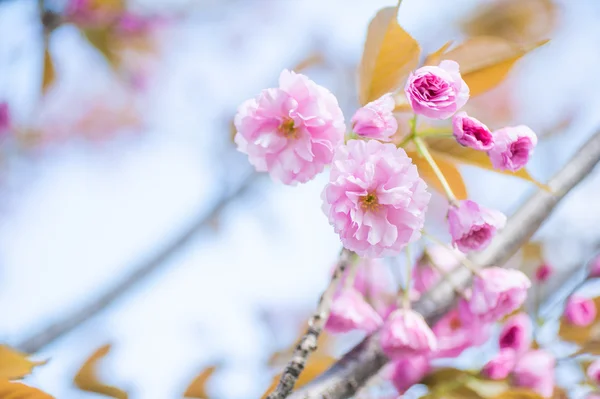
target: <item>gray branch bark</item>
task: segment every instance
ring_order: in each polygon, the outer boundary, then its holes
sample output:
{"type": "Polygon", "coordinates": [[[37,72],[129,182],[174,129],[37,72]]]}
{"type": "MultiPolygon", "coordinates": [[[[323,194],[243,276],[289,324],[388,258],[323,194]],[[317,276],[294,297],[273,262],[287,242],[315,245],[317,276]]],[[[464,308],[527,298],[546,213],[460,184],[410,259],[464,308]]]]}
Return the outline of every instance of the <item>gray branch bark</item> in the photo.
{"type": "Polygon", "coordinates": [[[245,194],[258,177],[257,173],[252,172],[232,190],[229,190],[220,197],[211,208],[203,212],[194,220],[190,223],[188,227],[151,257],[135,267],[130,273],[92,301],[81,306],[82,307],[40,330],[16,345],[16,348],[26,353],[33,353],[38,351],[87,321],[108,307],[125,294],[133,287],[141,283],[162,266],[166,264],[168,260],[182,248],[189,243],[196,234],[211,224],[228,205],[236,199],[245,194]]]}
{"type": "MultiPolygon", "coordinates": [[[[504,264],[533,235],[555,207],[571,189],[587,176],[600,160],[600,130],[588,140],[565,166],[549,183],[553,193],[540,190],[530,197],[508,221],[506,226],[497,236],[489,247],[471,257],[472,261],[480,267],[504,264]]],[[[302,388],[289,397],[295,399],[309,399],[316,398],[339,399],[349,398],[385,365],[388,360],[379,347],[378,332],[366,338],[326,372],[310,384],[302,388]]],[[[464,268],[459,268],[446,279],[435,287],[414,305],[415,310],[421,313],[431,326],[453,307],[455,299],[453,286],[465,288],[469,285],[471,278],[469,271],[464,268]]]]}

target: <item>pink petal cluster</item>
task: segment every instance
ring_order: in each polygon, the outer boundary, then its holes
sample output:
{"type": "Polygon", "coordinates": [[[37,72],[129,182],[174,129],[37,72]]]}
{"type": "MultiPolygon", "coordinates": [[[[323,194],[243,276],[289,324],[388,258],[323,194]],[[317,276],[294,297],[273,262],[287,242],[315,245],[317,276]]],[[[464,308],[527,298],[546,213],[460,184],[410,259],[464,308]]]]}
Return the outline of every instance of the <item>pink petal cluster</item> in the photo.
{"type": "Polygon", "coordinates": [[[371,332],[377,329],[383,322],[379,314],[367,303],[362,295],[354,289],[344,289],[335,296],[331,306],[330,315],[326,322],[325,329],[330,332],[335,333],[343,333],[355,330],[362,330],[367,332],[371,332]]]}
{"type": "Polygon", "coordinates": [[[497,169],[502,170],[517,171],[526,165],[530,158],[537,143],[537,136],[530,128],[524,125],[513,127],[505,127],[494,132],[494,146],[488,153],[493,166],[497,169]]]}
{"type": "Polygon", "coordinates": [[[330,179],[322,194],[323,209],[335,231],[340,237],[344,247],[355,252],[362,257],[381,257],[398,255],[407,244],[419,238],[430,196],[425,183],[419,176],[416,167],[403,149],[391,144],[385,144],[375,140],[350,140],[347,144],[339,147],[336,151],[330,174],[330,179]]]}
{"type": "Polygon", "coordinates": [[[588,377],[591,381],[597,385],[600,385],[600,359],[597,359],[591,363],[588,367],[586,371],[586,373],[588,377]]]}
{"type": "Polygon", "coordinates": [[[11,123],[10,112],[9,108],[8,103],[4,102],[0,102],[0,137],[4,136],[4,135],[10,131],[11,127],[11,123]]]}
{"type": "Polygon", "coordinates": [[[425,66],[418,69],[414,72],[410,74],[405,87],[405,92],[408,100],[414,112],[427,117],[437,119],[446,119],[453,115],[455,112],[465,105],[469,97],[469,88],[462,78],[459,71],[459,65],[454,61],[445,60],[441,62],[439,66],[425,66]]]}
{"type": "Polygon", "coordinates": [[[556,361],[553,355],[541,349],[528,351],[519,358],[512,374],[513,380],[516,386],[528,388],[547,398],[551,398],[554,390],[554,380],[555,382],[554,371],[556,361]]]}
{"type": "Polygon", "coordinates": [[[523,353],[530,348],[532,341],[532,335],[533,327],[530,317],[525,313],[519,313],[513,316],[512,316],[504,323],[499,336],[499,345],[500,349],[510,349],[519,354],[523,353]]]}
{"type": "Polygon", "coordinates": [[[393,96],[389,93],[371,102],[361,108],[356,112],[351,120],[352,126],[352,130],[358,135],[367,138],[375,139],[383,141],[390,141],[391,136],[395,134],[398,128],[398,123],[393,114],[395,103],[393,96]]]}
{"type": "Polygon", "coordinates": [[[506,218],[501,212],[485,208],[470,200],[464,200],[459,203],[457,207],[451,206],[448,212],[448,221],[453,244],[459,249],[464,252],[477,251],[481,250],[488,246],[497,230],[503,228],[506,222],[506,218]]]}
{"type": "Polygon", "coordinates": [[[309,181],[324,169],[325,165],[331,163],[335,149],[342,143],[345,132],[344,118],[335,96],[325,88],[318,85],[303,75],[284,70],[279,77],[279,87],[263,90],[258,97],[246,101],[239,108],[234,120],[237,131],[235,139],[239,151],[248,154],[250,163],[259,171],[268,171],[273,179],[289,184],[303,183],[309,181]]]}
{"type": "Polygon", "coordinates": [[[511,313],[521,307],[525,300],[527,295],[527,289],[532,285],[527,276],[520,271],[512,269],[505,269],[496,267],[492,267],[481,270],[478,275],[474,277],[472,289],[469,300],[461,299],[459,302],[459,313],[464,323],[471,324],[478,322],[494,322],[511,313]]]}
{"type": "Polygon", "coordinates": [[[465,350],[469,348],[478,346],[486,342],[490,336],[490,328],[491,324],[485,323],[471,323],[466,325],[462,323],[459,313],[457,309],[453,309],[445,315],[436,323],[432,329],[437,339],[438,347],[437,351],[433,355],[434,358],[453,358],[458,356],[465,350]]]}
{"type": "Polygon", "coordinates": [[[538,267],[535,272],[535,277],[536,281],[540,282],[544,282],[548,280],[552,274],[553,270],[551,266],[545,263],[544,263],[539,266],[538,267]]]}
{"type": "Polygon", "coordinates": [[[597,313],[595,302],[591,299],[572,294],[567,300],[564,315],[565,319],[571,324],[578,326],[588,326],[593,323],[596,317],[597,313]]]}
{"type": "Polygon", "coordinates": [[[508,377],[511,372],[514,368],[516,364],[517,358],[515,351],[507,348],[508,349],[503,349],[492,359],[484,366],[482,370],[482,374],[487,377],[494,380],[500,380],[508,377]]]}
{"type": "Polygon", "coordinates": [[[459,259],[464,255],[458,251],[447,248],[441,245],[435,245],[428,248],[418,262],[413,270],[413,276],[414,288],[419,294],[423,294],[439,282],[442,276],[438,270],[439,269],[445,272],[449,272],[459,265],[459,259]]]}
{"type": "Polygon", "coordinates": [[[402,358],[408,356],[425,356],[437,350],[437,344],[435,336],[421,315],[413,310],[399,309],[390,314],[381,329],[380,338],[380,344],[385,354],[393,360],[402,358]]]}
{"type": "Polygon", "coordinates": [[[598,255],[591,261],[589,266],[588,277],[595,278],[600,277],[600,255],[598,255]]]}
{"type": "Polygon", "coordinates": [[[388,377],[399,393],[402,393],[412,386],[418,383],[427,375],[431,368],[427,356],[408,356],[392,362],[389,369],[388,377]]]}
{"type": "Polygon", "coordinates": [[[453,134],[458,143],[464,146],[480,151],[488,151],[494,147],[494,139],[491,132],[488,127],[475,118],[469,116],[464,112],[460,112],[453,116],[453,134]]]}

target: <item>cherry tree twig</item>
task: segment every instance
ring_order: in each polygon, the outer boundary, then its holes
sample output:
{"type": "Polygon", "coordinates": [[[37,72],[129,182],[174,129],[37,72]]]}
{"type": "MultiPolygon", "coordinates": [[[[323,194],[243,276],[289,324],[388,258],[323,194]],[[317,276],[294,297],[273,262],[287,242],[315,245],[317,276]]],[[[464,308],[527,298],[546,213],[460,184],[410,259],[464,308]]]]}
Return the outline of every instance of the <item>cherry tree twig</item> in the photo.
{"type": "MultiPolygon", "coordinates": [[[[600,160],[600,131],[598,131],[584,144],[564,167],[549,183],[552,193],[542,190],[538,191],[528,199],[508,221],[505,228],[497,235],[489,247],[471,257],[472,262],[481,267],[504,264],[534,233],[568,192],[587,176],[600,160]]],[[[315,398],[340,399],[349,398],[384,366],[389,361],[380,349],[378,332],[376,332],[365,339],[322,375],[289,397],[295,399],[311,399],[315,398]]],[[[414,305],[414,309],[422,314],[431,326],[452,308],[455,298],[454,287],[465,288],[470,283],[471,275],[469,271],[463,268],[457,268],[446,280],[439,283],[414,305]]]]}
{"type": "Polygon", "coordinates": [[[108,307],[130,290],[166,264],[169,259],[186,245],[201,231],[212,223],[230,203],[247,193],[249,189],[258,178],[258,173],[252,172],[247,176],[234,188],[221,195],[210,209],[204,211],[190,223],[188,227],[151,257],[132,269],[132,271],[91,302],[85,304],[80,308],[28,337],[14,347],[26,353],[33,353],[52,343],[64,335],[70,332],[108,307]]]}
{"type": "Polygon", "coordinates": [[[320,334],[329,316],[331,303],[335,292],[343,275],[347,268],[352,267],[356,267],[353,255],[350,251],[343,249],[341,253],[337,264],[328,286],[323,293],[319,301],[315,312],[308,323],[308,329],[297,345],[290,361],[283,372],[278,385],[274,391],[266,399],[285,399],[292,391],[294,386],[305,366],[309,356],[313,352],[317,349],[317,342],[320,334]]]}

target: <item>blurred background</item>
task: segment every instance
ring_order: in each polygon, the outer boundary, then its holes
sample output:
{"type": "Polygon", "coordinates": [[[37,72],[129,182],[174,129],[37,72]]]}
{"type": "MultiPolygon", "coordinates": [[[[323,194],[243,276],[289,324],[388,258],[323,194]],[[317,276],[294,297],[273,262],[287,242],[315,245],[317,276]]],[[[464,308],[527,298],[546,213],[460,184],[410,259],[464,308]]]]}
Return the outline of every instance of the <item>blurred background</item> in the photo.
{"type": "MultiPolygon", "coordinates": [[[[341,245],[320,209],[320,193],[327,179],[326,173],[305,185],[289,187],[272,183],[267,176],[257,176],[232,143],[232,118],[240,102],[275,84],[284,67],[301,71],[336,94],[348,119],[357,107],[355,78],[368,23],[379,8],[395,4],[388,0],[143,0],[122,2],[115,0],[0,0],[0,314],[0,341],[51,359],[25,381],[61,399],[96,397],[73,387],[73,377],[84,361],[101,345],[112,342],[114,348],[98,369],[103,379],[129,390],[131,398],[179,398],[198,372],[210,365],[220,366],[208,385],[212,398],[260,398],[275,372],[266,365],[272,353],[291,344],[327,282],[341,245]],[[70,332],[51,335],[74,318],[70,332]],[[103,21],[117,17],[118,23],[107,28],[103,21]]],[[[541,182],[550,178],[600,126],[600,23],[599,0],[403,0],[399,20],[428,54],[450,40],[459,42],[469,36],[491,34],[526,42],[553,39],[518,62],[504,83],[470,103],[470,112],[493,128],[514,124],[528,124],[542,137],[528,171],[541,182]]],[[[551,291],[593,255],[600,240],[600,177],[597,171],[571,193],[535,238],[544,243],[543,258],[559,270],[549,285],[551,291]]],[[[471,198],[510,214],[536,187],[519,180],[467,167],[463,170],[471,198]]],[[[442,233],[443,200],[436,196],[430,217],[433,228],[442,233]]],[[[338,355],[362,337],[353,334],[336,345],[338,355]]]]}

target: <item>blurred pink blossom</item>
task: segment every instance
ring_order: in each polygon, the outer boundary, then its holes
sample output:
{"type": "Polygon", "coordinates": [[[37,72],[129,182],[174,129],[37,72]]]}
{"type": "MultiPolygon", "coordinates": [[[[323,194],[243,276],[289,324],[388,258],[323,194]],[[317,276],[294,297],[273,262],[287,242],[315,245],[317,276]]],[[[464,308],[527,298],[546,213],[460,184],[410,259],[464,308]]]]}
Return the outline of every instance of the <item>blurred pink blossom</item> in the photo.
{"type": "Polygon", "coordinates": [[[590,380],[596,384],[596,385],[600,385],[600,359],[597,359],[589,365],[586,371],[586,373],[590,380]]]}
{"type": "Polygon", "coordinates": [[[555,382],[554,371],[556,361],[553,355],[546,351],[540,349],[538,350],[532,350],[527,352],[519,358],[513,372],[513,380],[516,386],[529,388],[547,398],[552,396],[554,389],[554,380],[555,382]]]}
{"type": "Polygon", "coordinates": [[[565,319],[571,324],[579,326],[588,326],[595,320],[597,312],[595,302],[591,299],[574,294],[567,299],[564,314],[565,319]]]}
{"type": "Polygon", "coordinates": [[[522,125],[514,127],[506,127],[494,132],[494,146],[489,152],[490,159],[494,168],[501,170],[517,171],[525,166],[529,160],[537,143],[537,136],[529,127],[522,125]]]}
{"type": "Polygon", "coordinates": [[[330,315],[326,322],[325,329],[330,332],[337,333],[343,333],[355,330],[363,330],[367,332],[371,332],[377,329],[383,322],[379,314],[365,301],[363,296],[353,288],[344,289],[335,296],[331,306],[331,310],[330,315]]]}
{"type": "Polygon", "coordinates": [[[506,218],[501,212],[485,208],[470,200],[464,200],[459,203],[457,207],[451,206],[448,212],[448,219],[450,232],[453,244],[463,252],[478,251],[487,247],[498,230],[503,228],[506,222],[506,218]]]}
{"type": "Polygon", "coordinates": [[[431,369],[428,358],[425,356],[408,356],[391,362],[389,369],[388,377],[399,393],[402,393],[412,386],[420,382],[431,369]]]}
{"type": "Polygon", "coordinates": [[[532,330],[533,328],[531,318],[526,313],[522,312],[512,316],[504,323],[499,336],[499,345],[500,349],[511,349],[515,351],[515,353],[520,354],[526,351],[530,348],[532,340],[532,330]]]}
{"type": "Polygon", "coordinates": [[[494,140],[491,132],[488,127],[475,118],[468,116],[466,112],[460,112],[453,116],[453,134],[458,143],[464,146],[480,151],[488,151],[494,146],[494,140]]]}
{"type": "Polygon", "coordinates": [[[482,374],[487,377],[494,380],[500,380],[506,378],[511,372],[515,366],[517,358],[515,351],[509,348],[501,349],[500,352],[484,366],[482,370],[482,374]]]}
{"type": "Polygon", "coordinates": [[[367,138],[375,139],[383,141],[390,141],[390,137],[395,134],[398,127],[398,123],[394,116],[393,111],[395,106],[395,102],[392,95],[389,93],[367,104],[358,110],[352,118],[352,129],[358,135],[367,138]]]}
{"type": "Polygon", "coordinates": [[[535,273],[535,277],[536,281],[540,282],[544,282],[548,280],[552,274],[553,270],[551,266],[545,263],[543,263],[536,269],[535,273]]]}
{"type": "Polygon", "coordinates": [[[449,272],[459,265],[459,261],[464,255],[460,252],[456,250],[447,248],[441,245],[435,245],[427,248],[425,253],[417,263],[413,270],[414,289],[421,294],[426,292],[439,281],[441,277],[440,272],[436,269],[438,268],[445,272],[449,272]],[[432,266],[433,262],[437,267],[432,266]]]}
{"type": "Polygon", "coordinates": [[[490,336],[490,324],[486,323],[472,323],[468,325],[463,325],[457,309],[453,309],[441,318],[433,327],[433,331],[437,338],[438,348],[432,357],[439,358],[453,358],[458,356],[465,350],[471,347],[476,347],[486,342],[490,336]]]}
{"type": "Polygon", "coordinates": [[[413,310],[402,309],[398,309],[389,316],[381,329],[380,338],[381,347],[386,355],[392,359],[399,359],[408,356],[426,356],[437,350],[437,344],[435,336],[421,315],[413,310]]]}

